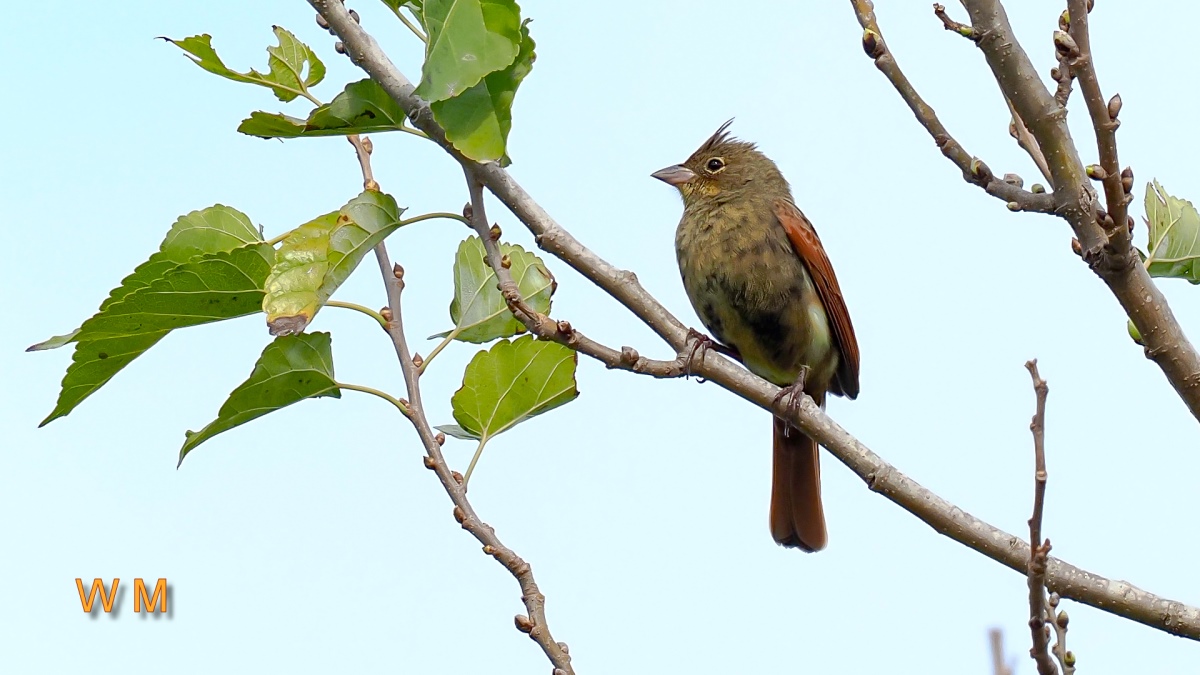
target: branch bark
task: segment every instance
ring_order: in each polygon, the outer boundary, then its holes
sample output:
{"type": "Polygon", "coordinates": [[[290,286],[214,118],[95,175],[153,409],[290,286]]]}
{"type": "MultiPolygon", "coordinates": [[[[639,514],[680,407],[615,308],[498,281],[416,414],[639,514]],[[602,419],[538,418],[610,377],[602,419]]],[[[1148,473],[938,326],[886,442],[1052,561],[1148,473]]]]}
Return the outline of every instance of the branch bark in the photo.
{"type": "MultiPolygon", "coordinates": [[[[345,44],[353,61],[367,72],[407,112],[414,125],[466,167],[534,234],[539,245],[609,293],[665,340],[677,352],[677,360],[654,363],[673,364],[688,356],[688,329],[641,286],[632,272],[620,270],[596,255],[563,229],[505,170],[495,164],[477,164],[463,158],[446,139],[443,131],[434,121],[428,104],[413,94],[414,86],[393,64],[374,39],[352,20],[339,0],[308,0],[345,44]]],[[[710,350],[700,350],[691,367],[692,373],[712,381],[736,395],[795,424],[853,470],[873,490],[891,500],[939,532],[1024,575],[1031,550],[1025,542],[969,514],[935,494],[894,468],[834,422],[807,396],[796,406],[776,402],[778,388],[710,350]]],[[[1200,609],[1148,593],[1129,584],[1104,578],[1051,557],[1047,565],[1046,586],[1066,597],[1174,634],[1200,640],[1200,609]]],[[[612,357],[615,349],[580,351],[613,367],[637,370],[612,357]]],[[[547,323],[527,320],[526,325],[539,336],[558,340],[545,334],[547,323]]],[[[665,367],[651,374],[662,377],[683,375],[665,367]]]]}
{"type": "MultiPolygon", "coordinates": [[[[388,302],[385,315],[385,329],[392,341],[400,364],[409,398],[401,408],[413,425],[426,451],[425,467],[434,471],[454,505],[453,518],[483,545],[483,552],[493,557],[509,571],[519,584],[528,615],[516,615],[515,627],[538,643],[555,668],[552,675],[574,675],[567,645],[554,640],[549,630],[545,613],[545,599],[534,578],[531,566],[499,540],[493,528],[480,519],[467,498],[466,481],[460,474],[451,470],[441,451],[446,436],[434,431],[425,415],[419,381],[421,374],[419,364],[408,348],[402,320],[401,295],[404,287],[402,267],[391,262],[384,242],[379,242],[374,250],[384,283],[388,302]]],[[[353,135],[347,138],[354,147],[362,172],[365,189],[378,190],[371,166],[372,145],[368,137],[353,135]]],[[[482,215],[482,200],[478,206],[482,215]]]]}
{"type": "MultiPolygon", "coordinates": [[[[1065,45],[1068,59],[1092,114],[1100,147],[1110,208],[1108,214],[1098,207],[1097,198],[1066,123],[1066,110],[1045,86],[1028,56],[1016,38],[1000,0],[960,0],[970,15],[972,28],[981,38],[976,42],[1000,86],[1042,150],[1049,166],[1054,192],[1059,197],[1057,213],[1069,222],[1081,246],[1084,259],[1105,283],[1143,337],[1147,357],[1156,363],[1194,416],[1200,419],[1200,355],[1189,341],[1166,300],[1148,274],[1132,246],[1124,207],[1112,208],[1125,198],[1116,156],[1114,116],[1110,116],[1096,80],[1087,31],[1087,0],[1068,0],[1071,23],[1071,42],[1056,41],[1062,54],[1065,45]],[[1119,200],[1112,187],[1121,190],[1119,200]]],[[[857,9],[870,2],[853,0],[857,9]]]]}
{"type": "Polygon", "coordinates": [[[1058,675],[1058,669],[1049,651],[1049,638],[1046,619],[1047,614],[1045,581],[1047,561],[1051,546],[1048,539],[1042,542],[1042,525],[1047,477],[1044,446],[1045,414],[1048,386],[1045,380],[1041,379],[1035,358],[1025,364],[1031,375],[1036,398],[1036,408],[1030,427],[1034,440],[1035,468],[1035,483],[1033,512],[1029,521],[1031,553],[1028,563],[1028,593],[1030,613],[1028,624],[1031,632],[1032,642],[1030,653],[1035,662],[1039,675],[1058,675]]]}

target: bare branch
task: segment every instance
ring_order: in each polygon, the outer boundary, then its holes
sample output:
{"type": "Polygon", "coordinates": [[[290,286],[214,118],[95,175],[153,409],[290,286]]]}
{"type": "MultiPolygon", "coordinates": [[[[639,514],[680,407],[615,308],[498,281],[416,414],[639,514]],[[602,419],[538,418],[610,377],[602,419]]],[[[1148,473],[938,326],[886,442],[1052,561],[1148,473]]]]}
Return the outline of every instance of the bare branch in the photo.
{"type": "MultiPolygon", "coordinates": [[[[693,372],[796,425],[859,475],[873,491],[879,492],[943,534],[1025,575],[1030,550],[1023,540],[974,517],[925,488],[890,465],[838,425],[807,397],[797,406],[775,405],[778,388],[727,359],[706,353],[700,364],[693,367],[693,372]]],[[[539,245],[579,272],[625,306],[681,354],[687,350],[688,330],[639,284],[633,273],[619,270],[582,245],[562,227],[503,169],[493,163],[471,166],[477,178],[533,232],[539,245]]],[[[1126,583],[1111,580],[1051,558],[1047,567],[1047,586],[1061,595],[1174,634],[1200,640],[1200,609],[1151,594],[1126,583]]],[[[417,127],[464,165],[473,164],[454,149],[432,117],[428,104],[413,94],[414,87],[394,65],[372,37],[350,18],[344,7],[335,0],[308,0],[346,44],[350,55],[404,109],[417,127]]]]}
{"type": "Polygon", "coordinates": [[[1055,208],[1055,196],[1048,194],[1036,194],[1022,189],[995,176],[985,163],[969,154],[951,135],[939,119],[934,111],[920,96],[901,70],[887,47],[874,15],[872,3],[868,0],[852,0],[859,21],[864,29],[863,46],[868,56],[872,58],[878,69],[888,78],[920,122],[930,134],[943,154],[959,167],[966,181],[979,186],[992,195],[1005,201],[1010,210],[1053,213],[1055,208]]]}
{"type": "Polygon", "coordinates": [[[939,3],[933,5],[934,14],[942,23],[945,29],[956,33],[973,41],[977,41],[979,38],[974,32],[971,26],[955,21],[947,14],[945,6],[939,3]]]}
{"type": "Polygon", "coordinates": [[[1028,565],[1028,581],[1030,614],[1029,623],[1033,643],[1030,653],[1036,664],[1039,675],[1058,675],[1058,669],[1049,652],[1049,640],[1046,618],[1047,611],[1045,595],[1046,569],[1049,552],[1051,548],[1049,540],[1042,541],[1042,523],[1047,476],[1044,447],[1045,413],[1048,385],[1039,375],[1036,358],[1025,364],[1032,377],[1036,398],[1036,410],[1030,426],[1034,439],[1035,459],[1035,484],[1033,514],[1029,520],[1031,553],[1028,565]]]}
{"type": "Polygon", "coordinates": [[[993,675],[1013,675],[1013,671],[1007,664],[1007,658],[1004,651],[1004,636],[1003,631],[999,628],[993,628],[989,630],[989,639],[993,664],[993,675]]]}
{"type": "Polygon", "coordinates": [[[1069,33],[1078,51],[1068,56],[1073,59],[1071,69],[1079,82],[1081,92],[1091,117],[1100,158],[1100,165],[1106,173],[1102,180],[1109,214],[1115,226],[1110,234],[1113,246],[1128,248],[1130,244],[1130,227],[1125,225],[1132,220],[1127,213],[1127,206],[1133,195],[1127,195],[1122,186],[1115,133],[1120,124],[1117,118],[1120,108],[1120,99],[1117,95],[1112,106],[1103,97],[1100,87],[1090,46],[1090,36],[1088,28],[1088,14],[1091,10],[1090,0],[1068,0],[1068,17],[1069,33]]]}
{"type": "Polygon", "coordinates": [[[1016,140],[1018,144],[1032,159],[1042,175],[1048,181],[1052,180],[1049,168],[1044,155],[1035,138],[1030,133],[1012,104],[1011,100],[1005,95],[1005,100],[1011,114],[1011,120],[1009,128],[1010,135],[1016,140]]]}
{"type": "MultiPolygon", "coordinates": [[[[1119,223],[1099,208],[1096,194],[1067,127],[1065,109],[1047,89],[1017,39],[999,0],[960,0],[971,16],[972,27],[982,38],[977,42],[1000,86],[1046,156],[1055,195],[1060,197],[1057,213],[1069,222],[1078,240],[1082,257],[1107,285],[1143,337],[1146,353],[1159,367],[1195,417],[1200,420],[1200,355],[1185,335],[1162,293],[1149,277],[1131,243],[1124,210],[1118,211],[1119,223]]],[[[1083,72],[1093,67],[1081,59],[1088,44],[1086,37],[1087,0],[1070,0],[1071,33],[1056,33],[1056,48],[1069,62],[1082,87],[1091,90],[1089,109],[1096,108],[1092,121],[1099,119],[1098,103],[1102,102],[1092,68],[1090,77],[1083,72]],[[1084,37],[1083,48],[1076,37],[1084,37]]],[[[1107,193],[1111,192],[1110,183],[1123,191],[1121,172],[1104,167],[1107,193]]],[[[1107,122],[1097,127],[1109,141],[1115,127],[1107,122]]],[[[1109,165],[1116,167],[1115,140],[1112,144],[1109,165]]],[[[1113,117],[1105,104],[1103,114],[1113,117]]]]}

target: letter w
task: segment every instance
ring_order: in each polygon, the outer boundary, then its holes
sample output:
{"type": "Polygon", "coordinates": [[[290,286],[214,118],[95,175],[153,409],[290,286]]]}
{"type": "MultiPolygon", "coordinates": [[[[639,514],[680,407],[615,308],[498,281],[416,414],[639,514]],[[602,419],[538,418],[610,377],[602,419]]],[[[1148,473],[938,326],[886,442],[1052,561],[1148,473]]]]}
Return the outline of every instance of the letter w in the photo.
{"type": "Polygon", "coordinates": [[[89,593],[85,598],[84,586],[81,578],[76,578],[76,584],[84,613],[90,613],[97,593],[98,591],[102,600],[102,605],[105,612],[111,612],[114,600],[115,600],[119,583],[119,578],[114,578],[110,591],[106,593],[102,579],[98,578],[94,579],[89,593]]]}

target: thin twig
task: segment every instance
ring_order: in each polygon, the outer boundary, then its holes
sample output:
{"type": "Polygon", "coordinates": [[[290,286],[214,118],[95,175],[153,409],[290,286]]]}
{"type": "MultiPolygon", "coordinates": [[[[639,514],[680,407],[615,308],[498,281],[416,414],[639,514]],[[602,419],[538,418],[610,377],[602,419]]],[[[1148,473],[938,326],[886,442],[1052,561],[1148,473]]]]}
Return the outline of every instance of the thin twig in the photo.
{"type": "Polygon", "coordinates": [[[965,180],[982,188],[988,193],[1006,202],[1010,210],[1049,213],[1054,213],[1055,199],[1052,194],[1036,194],[1009,183],[994,174],[984,162],[970,155],[949,132],[937,116],[935,112],[921,97],[899,67],[886,44],[874,15],[873,6],[869,0],[851,0],[863,30],[863,48],[879,70],[885,75],[932,137],[943,154],[959,167],[965,180]]]}
{"type": "Polygon", "coordinates": [[[993,675],[1013,675],[1013,671],[1009,666],[1007,662],[1007,658],[1004,651],[1004,634],[1001,628],[993,628],[989,630],[989,637],[990,647],[993,664],[993,675]]]}
{"type": "MultiPolygon", "coordinates": [[[[1066,219],[1075,233],[1080,255],[1107,285],[1142,336],[1147,357],[1155,362],[1195,418],[1200,419],[1200,354],[1189,341],[1161,291],[1155,286],[1129,242],[1128,228],[1102,227],[1094,191],[1067,127],[1065,109],[1046,88],[1015,35],[999,0],[960,0],[971,16],[972,28],[980,38],[977,42],[996,80],[1045,155],[1052,178],[1056,214],[1066,219]]],[[[942,131],[940,123],[900,73],[879,32],[870,0],[851,0],[852,6],[865,30],[864,47],[946,154],[961,168],[968,155],[942,131]]],[[[991,173],[977,170],[973,159],[963,174],[968,181],[979,185],[991,173]]],[[[1030,210],[1019,201],[1009,203],[1012,210],[1030,210]]],[[[997,181],[988,180],[988,189],[997,181]]]]}
{"type": "Polygon", "coordinates": [[[1094,130],[1101,166],[1105,173],[1102,181],[1109,215],[1101,224],[1109,223],[1105,228],[1110,238],[1110,245],[1120,250],[1130,248],[1131,238],[1127,206],[1132,197],[1126,193],[1123,187],[1117,149],[1116,131],[1120,124],[1117,117],[1120,107],[1120,97],[1114,97],[1114,106],[1105,100],[1100,88],[1090,44],[1088,14],[1091,9],[1091,0],[1068,0],[1069,33],[1078,51],[1070,50],[1069,56],[1074,57],[1070,68],[1079,82],[1081,94],[1086,102],[1094,130]]]}
{"type": "Polygon", "coordinates": [[[1042,524],[1047,476],[1044,447],[1045,413],[1048,385],[1039,375],[1036,358],[1027,362],[1026,366],[1032,377],[1036,398],[1036,411],[1029,426],[1034,438],[1035,460],[1035,484],[1033,514],[1029,520],[1031,553],[1028,565],[1028,580],[1030,617],[1028,622],[1032,638],[1031,656],[1035,661],[1039,675],[1058,675],[1058,669],[1049,651],[1046,615],[1045,585],[1047,561],[1051,546],[1049,540],[1042,541],[1042,524]]]}
{"type": "MultiPolygon", "coordinates": [[[[973,516],[912,480],[882,459],[836,423],[806,397],[796,406],[773,407],[779,389],[727,359],[707,354],[700,364],[693,364],[692,372],[793,423],[856,473],[871,488],[908,511],[939,532],[1024,575],[1030,551],[1024,541],[973,516]]],[[[635,274],[616,268],[573,237],[501,167],[492,163],[473,166],[479,180],[533,232],[538,245],[575,269],[631,311],[677,352],[686,356],[688,329],[639,284],[635,274]]],[[[1200,609],[1151,594],[1132,585],[1096,575],[1051,557],[1047,571],[1047,586],[1061,595],[1176,635],[1200,639],[1200,609]]],[[[356,56],[356,61],[408,114],[413,123],[460,163],[471,162],[455,149],[433,118],[429,105],[413,93],[414,85],[395,66],[375,40],[350,18],[342,3],[333,0],[308,0],[356,56]]],[[[682,361],[647,362],[629,347],[618,352],[594,343],[592,351],[578,350],[611,366],[663,377],[683,376],[682,361]],[[628,365],[623,365],[623,355],[628,354],[628,365]]]]}
{"type": "Polygon", "coordinates": [[[371,191],[379,191],[379,185],[374,178],[370,159],[373,148],[373,144],[367,136],[350,135],[346,138],[354,147],[362,172],[364,189],[371,191]]]}
{"type": "Polygon", "coordinates": [[[384,244],[380,243],[375,250],[380,269],[387,287],[388,303],[391,313],[388,330],[400,362],[408,393],[410,417],[427,453],[425,465],[435,472],[454,505],[453,515],[458,522],[483,545],[483,551],[501,563],[518,581],[529,617],[518,615],[516,621],[518,629],[529,634],[542,648],[553,665],[567,675],[574,673],[565,644],[554,641],[547,625],[544,608],[545,599],[534,578],[531,566],[500,541],[492,527],[481,520],[468,500],[462,477],[450,469],[441,451],[444,435],[435,434],[425,415],[419,383],[419,373],[407,346],[402,324],[401,299],[403,269],[391,264],[384,244]]]}
{"type": "Polygon", "coordinates": [[[1016,140],[1018,144],[1031,158],[1044,178],[1048,181],[1053,180],[1045,157],[1037,141],[1028,130],[1010,100],[1006,95],[1005,100],[1011,115],[1009,130],[1010,135],[1016,140]]]}
{"type": "Polygon", "coordinates": [[[945,6],[936,2],[933,6],[935,16],[942,22],[945,29],[957,33],[963,37],[975,41],[979,39],[970,26],[953,20],[947,13],[945,6]]]}
{"type": "MultiPolygon", "coordinates": [[[[408,395],[408,401],[392,400],[412,422],[426,451],[425,466],[435,472],[454,505],[453,515],[457,522],[483,545],[483,552],[499,561],[516,579],[522,591],[522,600],[530,616],[516,615],[516,626],[539,644],[555,668],[555,675],[570,675],[574,673],[566,644],[554,641],[548,628],[544,609],[545,599],[534,578],[531,566],[499,540],[494,529],[479,518],[467,498],[465,478],[450,469],[441,451],[446,436],[434,431],[425,415],[419,382],[421,371],[408,347],[402,321],[401,296],[404,287],[402,266],[391,264],[384,242],[380,242],[374,249],[386,289],[388,299],[385,328],[392,340],[402,371],[408,395]]],[[[366,190],[378,190],[379,186],[373,177],[370,160],[372,148],[368,139],[350,135],[349,140],[355,148],[366,190]]],[[[363,387],[347,386],[352,389],[390,398],[386,394],[363,387]]],[[[448,214],[427,214],[427,217],[443,217],[448,214]]]]}

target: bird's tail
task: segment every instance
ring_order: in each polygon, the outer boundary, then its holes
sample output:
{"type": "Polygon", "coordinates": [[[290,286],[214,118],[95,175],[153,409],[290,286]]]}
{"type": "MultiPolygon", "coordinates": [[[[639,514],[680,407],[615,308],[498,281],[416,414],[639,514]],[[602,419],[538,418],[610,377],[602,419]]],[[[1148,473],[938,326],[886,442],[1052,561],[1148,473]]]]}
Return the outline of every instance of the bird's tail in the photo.
{"type": "Polygon", "coordinates": [[[795,547],[807,552],[819,551],[827,545],[827,533],[821,499],[819,456],[817,443],[797,429],[774,417],[773,483],[770,510],[770,526],[772,535],[776,542],[785,547],[795,547]]]}

